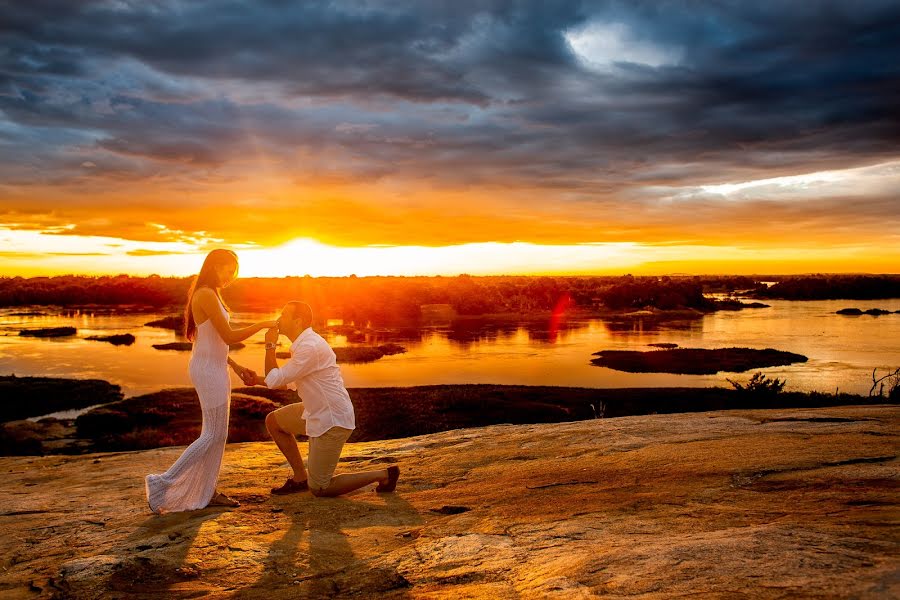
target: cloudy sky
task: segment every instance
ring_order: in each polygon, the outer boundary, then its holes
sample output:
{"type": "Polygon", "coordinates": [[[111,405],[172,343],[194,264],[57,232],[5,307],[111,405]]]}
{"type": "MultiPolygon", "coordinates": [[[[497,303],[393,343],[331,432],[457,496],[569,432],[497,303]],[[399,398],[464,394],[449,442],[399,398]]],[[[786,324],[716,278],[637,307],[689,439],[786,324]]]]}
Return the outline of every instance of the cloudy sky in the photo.
{"type": "Polygon", "coordinates": [[[663,2],[368,1],[348,2],[57,1],[0,2],[0,275],[83,272],[189,274],[210,247],[234,247],[244,259],[243,274],[783,272],[838,271],[898,272],[900,250],[900,3],[893,1],[663,2]]]}

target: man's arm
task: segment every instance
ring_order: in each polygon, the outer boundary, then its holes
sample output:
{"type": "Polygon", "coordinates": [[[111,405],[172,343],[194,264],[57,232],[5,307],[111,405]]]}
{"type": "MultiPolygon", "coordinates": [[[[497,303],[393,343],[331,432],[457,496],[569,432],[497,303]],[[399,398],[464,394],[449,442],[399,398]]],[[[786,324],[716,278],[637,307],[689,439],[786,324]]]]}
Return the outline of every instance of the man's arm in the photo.
{"type": "Polygon", "coordinates": [[[273,369],[277,369],[278,367],[276,355],[277,342],[279,334],[277,328],[270,328],[265,335],[265,355],[264,366],[265,374],[268,375],[273,369]]]}
{"type": "Polygon", "coordinates": [[[277,333],[271,335],[267,332],[266,337],[265,369],[266,373],[263,381],[266,386],[273,389],[284,387],[289,383],[297,381],[315,370],[318,362],[316,353],[308,348],[300,347],[283,366],[279,367],[276,358],[276,351],[274,347],[274,342],[270,342],[271,338],[277,339],[277,333]]]}

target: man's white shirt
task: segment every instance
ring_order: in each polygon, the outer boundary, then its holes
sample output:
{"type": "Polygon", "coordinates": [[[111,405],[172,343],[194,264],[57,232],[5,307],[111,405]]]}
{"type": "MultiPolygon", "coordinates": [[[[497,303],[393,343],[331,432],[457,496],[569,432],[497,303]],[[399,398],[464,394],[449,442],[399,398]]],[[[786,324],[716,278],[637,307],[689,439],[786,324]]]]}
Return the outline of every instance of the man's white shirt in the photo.
{"type": "Polygon", "coordinates": [[[272,369],[265,377],[265,382],[268,388],[282,388],[291,383],[296,384],[297,392],[304,405],[303,417],[306,421],[306,432],[311,437],[319,437],[334,426],[355,430],[355,418],[353,406],[345,386],[333,351],[325,340],[310,328],[306,328],[290,346],[291,358],[280,367],[272,369]]]}

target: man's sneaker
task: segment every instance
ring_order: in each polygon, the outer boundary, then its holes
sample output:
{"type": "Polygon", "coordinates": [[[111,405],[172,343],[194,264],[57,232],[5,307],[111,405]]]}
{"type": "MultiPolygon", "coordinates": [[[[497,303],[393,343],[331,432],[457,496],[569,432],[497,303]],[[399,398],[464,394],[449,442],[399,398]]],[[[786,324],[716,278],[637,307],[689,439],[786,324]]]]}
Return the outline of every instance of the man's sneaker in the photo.
{"type": "Polygon", "coordinates": [[[283,495],[305,491],[309,489],[307,479],[300,482],[295,482],[292,478],[288,478],[286,482],[281,487],[273,488],[271,489],[272,494],[283,495]]]}

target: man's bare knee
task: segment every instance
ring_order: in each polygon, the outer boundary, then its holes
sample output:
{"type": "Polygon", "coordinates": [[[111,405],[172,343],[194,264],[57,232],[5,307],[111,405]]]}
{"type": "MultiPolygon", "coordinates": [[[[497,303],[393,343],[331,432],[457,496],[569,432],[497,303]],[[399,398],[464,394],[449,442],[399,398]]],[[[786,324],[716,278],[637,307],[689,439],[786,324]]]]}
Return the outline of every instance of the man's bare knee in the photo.
{"type": "Polygon", "coordinates": [[[283,430],[279,425],[275,416],[275,412],[274,411],[267,414],[265,418],[265,424],[267,429],[271,434],[275,430],[282,432],[283,430]]]}

